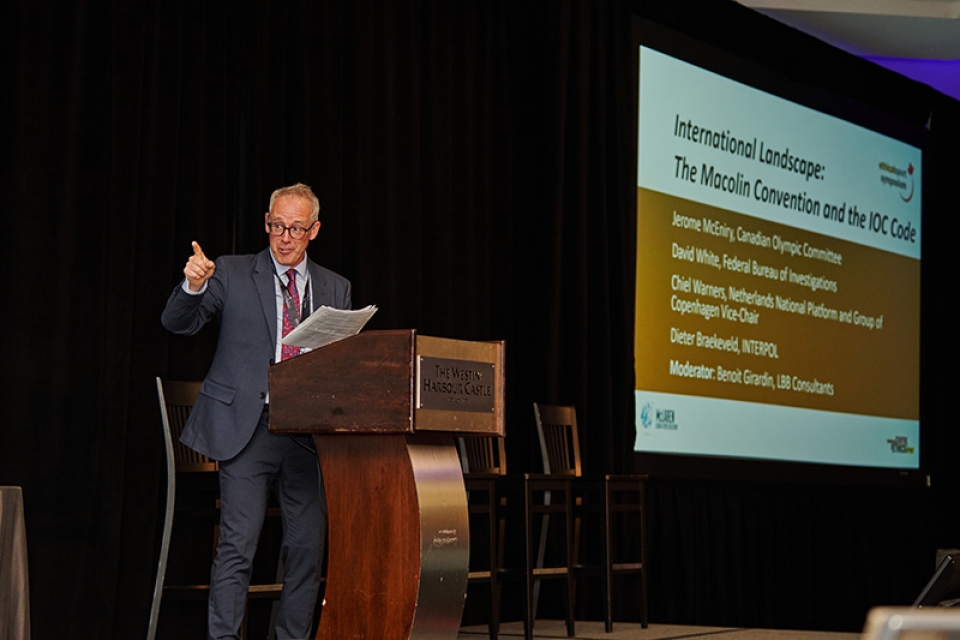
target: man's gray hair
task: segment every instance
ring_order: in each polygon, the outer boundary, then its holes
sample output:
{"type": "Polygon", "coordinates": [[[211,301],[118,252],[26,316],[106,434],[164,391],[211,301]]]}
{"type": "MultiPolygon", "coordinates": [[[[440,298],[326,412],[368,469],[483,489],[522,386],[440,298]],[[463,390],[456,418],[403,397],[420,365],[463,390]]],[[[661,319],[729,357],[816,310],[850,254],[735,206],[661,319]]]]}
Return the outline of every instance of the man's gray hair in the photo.
{"type": "Polygon", "coordinates": [[[316,222],[319,218],[320,205],[317,197],[309,186],[301,183],[297,183],[289,186],[279,188],[272,193],[269,202],[269,209],[272,213],[274,203],[278,198],[291,196],[305,198],[309,200],[312,206],[311,223],[316,222]]]}

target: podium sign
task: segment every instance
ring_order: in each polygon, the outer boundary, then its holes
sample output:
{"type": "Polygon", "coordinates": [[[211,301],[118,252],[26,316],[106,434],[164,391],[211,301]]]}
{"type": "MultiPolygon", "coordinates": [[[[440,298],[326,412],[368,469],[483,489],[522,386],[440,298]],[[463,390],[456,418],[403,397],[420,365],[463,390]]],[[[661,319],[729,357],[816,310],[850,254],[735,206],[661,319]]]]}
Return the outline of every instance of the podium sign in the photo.
{"type": "Polygon", "coordinates": [[[427,409],[464,412],[493,413],[496,407],[493,391],[495,374],[495,365],[491,363],[428,357],[420,355],[417,362],[417,386],[416,403],[417,409],[427,409]]]}
{"type": "Polygon", "coordinates": [[[275,365],[270,368],[270,428],[271,432],[314,435],[326,493],[328,512],[328,573],[318,640],[350,638],[457,640],[467,581],[469,544],[466,495],[453,436],[504,435],[503,342],[472,342],[420,336],[411,330],[395,331],[368,331],[275,365]]]}

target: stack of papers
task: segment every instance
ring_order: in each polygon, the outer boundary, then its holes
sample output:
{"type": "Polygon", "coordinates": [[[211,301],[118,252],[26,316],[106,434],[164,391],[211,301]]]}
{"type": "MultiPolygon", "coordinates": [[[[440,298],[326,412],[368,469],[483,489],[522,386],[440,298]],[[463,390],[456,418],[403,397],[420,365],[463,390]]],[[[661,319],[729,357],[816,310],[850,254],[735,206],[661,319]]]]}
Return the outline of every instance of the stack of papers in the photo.
{"type": "Polygon", "coordinates": [[[285,345],[311,349],[319,348],[331,343],[357,334],[378,309],[373,304],[358,310],[345,310],[337,309],[324,305],[315,311],[281,341],[285,345]]]}

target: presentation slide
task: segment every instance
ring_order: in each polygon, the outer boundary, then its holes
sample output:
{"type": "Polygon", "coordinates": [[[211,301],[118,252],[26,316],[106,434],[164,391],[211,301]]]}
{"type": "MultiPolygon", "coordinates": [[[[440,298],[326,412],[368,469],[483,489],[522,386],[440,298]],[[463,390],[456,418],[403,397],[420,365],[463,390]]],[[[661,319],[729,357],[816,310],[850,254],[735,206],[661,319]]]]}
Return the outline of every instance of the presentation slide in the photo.
{"type": "Polygon", "coordinates": [[[916,146],[738,82],[641,45],[639,54],[638,229],[636,297],[636,452],[686,454],[916,470],[920,463],[919,380],[922,150],[916,146]]]}

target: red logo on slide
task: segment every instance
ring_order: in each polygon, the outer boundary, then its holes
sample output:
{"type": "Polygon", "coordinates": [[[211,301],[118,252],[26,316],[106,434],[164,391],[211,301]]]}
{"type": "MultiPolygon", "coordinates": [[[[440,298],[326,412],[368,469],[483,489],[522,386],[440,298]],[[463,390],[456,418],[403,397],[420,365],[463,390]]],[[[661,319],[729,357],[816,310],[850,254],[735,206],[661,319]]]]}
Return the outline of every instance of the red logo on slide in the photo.
{"type": "Polygon", "coordinates": [[[909,163],[907,169],[902,169],[895,165],[885,162],[879,162],[879,168],[881,172],[880,179],[882,184],[898,189],[901,200],[906,203],[911,201],[915,192],[915,179],[914,175],[915,169],[912,163],[909,163]]]}
{"type": "Polygon", "coordinates": [[[901,192],[901,199],[905,202],[910,202],[914,194],[914,185],[913,178],[914,168],[912,162],[908,167],[908,173],[910,177],[910,189],[909,193],[906,197],[901,192]]]}

